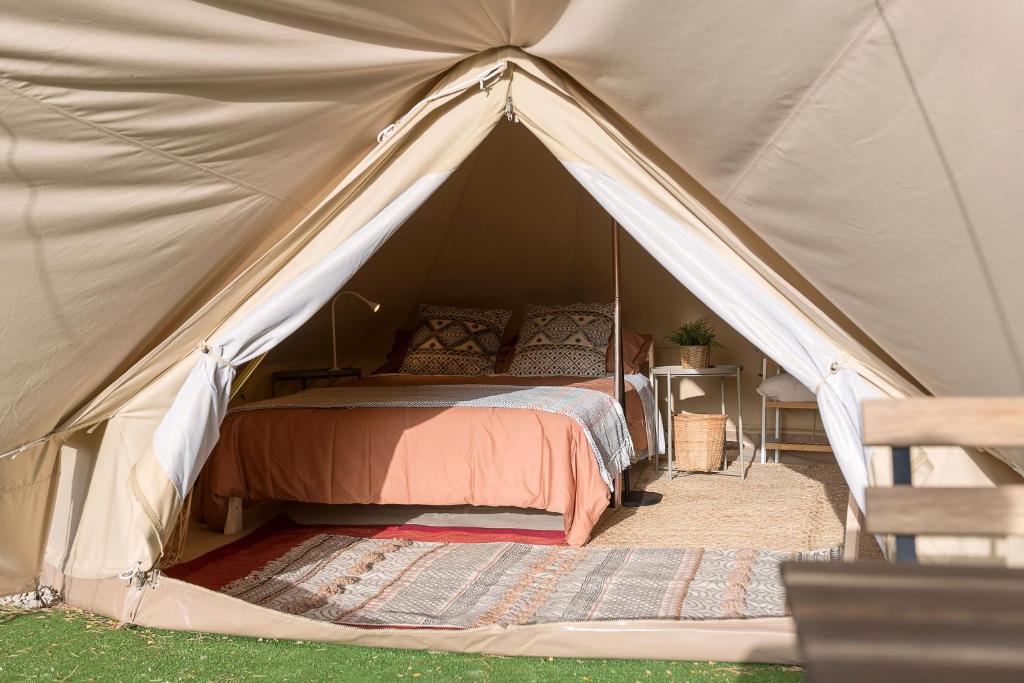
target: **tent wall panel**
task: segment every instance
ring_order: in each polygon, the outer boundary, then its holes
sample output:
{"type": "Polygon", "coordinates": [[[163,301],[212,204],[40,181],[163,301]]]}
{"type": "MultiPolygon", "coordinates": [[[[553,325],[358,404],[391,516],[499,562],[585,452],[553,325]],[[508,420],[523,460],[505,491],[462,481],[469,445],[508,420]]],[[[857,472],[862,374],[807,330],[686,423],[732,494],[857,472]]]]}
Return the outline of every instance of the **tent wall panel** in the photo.
{"type": "Polygon", "coordinates": [[[1020,155],[1004,153],[1010,131],[1018,128],[1015,113],[1024,108],[1024,94],[1019,71],[1011,84],[998,65],[1014,59],[1021,45],[1015,34],[998,29],[1005,24],[1024,25],[1024,9],[1020,4],[994,3],[986,8],[956,4],[939,13],[916,3],[890,3],[854,51],[832,73],[728,197],[726,202],[929,389],[939,395],[1024,393],[1024,280],[1019,274],[1024,234],[1018,227],[1021,212],[1018,180],[1024,171],[1020,155]],[[964,57],[979,53],[981,35],[985,64],[964,57]],[[984,353],[978,353],[979,332],[985,330],[984,353]],[[871,107],[843,106],[852,98],[871,107]]]}
{"type": "Polygon", "coordinates": [[[636,128],[646,138],[718,196],[725,194],[828,70],[855,44],[859,35],[877,19],[875,2],[825,2],[798,0],[783,8],[738,0],[704,0],[682,3],[671,0],[652,0],[641,13],[631,0],[602,1],[599,13],[587,2],[570,2],[561,22],[538,43],[525,47],[526,51],[553,64],[636,128]]]}
{"type": "Polygon", "coordinates": [[[1,173],[17,182],[0,184],[0,203],[8,207],[0,261],[7,276],[0,311],[4,323],[0,336],[7,357],[20,359],[3,373],[9,385],[20,389],[0,394],[0,452],[29,441],[55,428],[57,421],[122,372],[151,345],[162,339],[205,294],[202,290],[226,279],[267,223],[284,220],[291,207],[87,126],[19,92],[0,87],[0,134],[8,139],[1,173]],[[208,230],[211,223],[233,226],[231,230],[208,230]]]}
{"type": "MultiPolygon", "coordinates": [[[[71,435],[62,445],[58,456],[59,477],[55,499],[53,520],[50,526],[45,557],[45,563],[58,568],[64,568],[66,559],[76,538],[96,468],[100,448],[105,436],[107,423],[96,428],[91,434],[84,430],[71,435]]],[[[104,483],[97,480],[97,489],[103,489],[104,483]]]]}
{"type": "Polygon", "coordinates": [[[314,204],[319,193],[350,170],[372,149],[376,132],[460,60],[491,45],[481,34],[489,25],[481,12],[459,12],[457,0],[444,7],[405,8],[415,13],[399,27],[389,26],[395,15],[370,9],[333,20],[326,2],[318,10],[244,3],[196,3],[185,0],[169,0],[156,14],[129,0],[113,2],[48,0],[6,15],[5,49],[0,64],[5,83],[128,139],[303,206],[314,204]],[[452,25],[444,18],[446,10],[461,18],[452,25]]]}
{"type": "Polygon", "coordinates": [[[0,534],[0,595],[27,592],[35,589],[40,571],[57,485],[58,469],[56,444],[39,444],[16,457],[0,460],[0,534]]]}

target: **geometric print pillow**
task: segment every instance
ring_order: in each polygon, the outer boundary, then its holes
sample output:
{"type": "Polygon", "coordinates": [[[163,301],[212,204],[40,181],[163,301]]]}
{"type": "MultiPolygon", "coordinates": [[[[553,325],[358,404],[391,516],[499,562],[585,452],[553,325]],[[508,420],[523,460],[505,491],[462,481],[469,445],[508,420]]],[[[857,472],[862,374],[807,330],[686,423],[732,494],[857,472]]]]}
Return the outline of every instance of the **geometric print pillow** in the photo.
{"type": "Polygon", "coordinates": [[[413,335],[401,369],[402,373],[425,375],[480,375],[494,373],[495,355],[500,347],[502,336],[511,314],[510,310],[490,309],[477,309],[427,304],[421,304],[419,311],[420,322],[413,335]]]}
{"type": "Polygon", "coordinates": [[[613,325],[614,305],[610,303],[580,303],[565,305],[528,305],[525,310],[525,317],[509,373],[515,375],[605,376],[606,372],[606,354],[613,325]]]}

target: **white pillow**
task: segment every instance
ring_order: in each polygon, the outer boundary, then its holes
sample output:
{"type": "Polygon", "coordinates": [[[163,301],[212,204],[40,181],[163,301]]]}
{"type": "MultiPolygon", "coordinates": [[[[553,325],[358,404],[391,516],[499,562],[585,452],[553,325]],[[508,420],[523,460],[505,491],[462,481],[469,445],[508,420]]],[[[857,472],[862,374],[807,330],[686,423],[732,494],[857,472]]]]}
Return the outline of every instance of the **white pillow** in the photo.
{"type": "Polygon", "coordinates": [[[758,387],[757,392],[769,400],[791,402],[817,402],[814,394],[794,377],[786,372],[777,375],[769,377],[758,387]]]}

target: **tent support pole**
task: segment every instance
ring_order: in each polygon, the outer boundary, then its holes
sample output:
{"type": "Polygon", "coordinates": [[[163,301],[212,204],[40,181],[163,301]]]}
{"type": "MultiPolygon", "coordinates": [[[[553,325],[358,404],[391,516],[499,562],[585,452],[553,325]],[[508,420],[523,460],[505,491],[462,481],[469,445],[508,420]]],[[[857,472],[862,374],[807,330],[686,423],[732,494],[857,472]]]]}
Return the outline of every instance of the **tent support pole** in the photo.
{"type": "MultiPolygon", "coordinates": [[[[620,251],[620,225],[613,220],[612,247],[613,259],[614,316],[613,321],[613,354],[615,394],[625,416],[627,408],[624,373],[622,338],[620,284],[621,286],[620,251]]],[[[630,468],[627,467],[616,479],[615,484],[614,502],[615,506],[637,507],[658,504],[662,499],[662,493],[630,490],[630,468]]],[[[657,446],[649,445],[649,450],[657,446]]]]}

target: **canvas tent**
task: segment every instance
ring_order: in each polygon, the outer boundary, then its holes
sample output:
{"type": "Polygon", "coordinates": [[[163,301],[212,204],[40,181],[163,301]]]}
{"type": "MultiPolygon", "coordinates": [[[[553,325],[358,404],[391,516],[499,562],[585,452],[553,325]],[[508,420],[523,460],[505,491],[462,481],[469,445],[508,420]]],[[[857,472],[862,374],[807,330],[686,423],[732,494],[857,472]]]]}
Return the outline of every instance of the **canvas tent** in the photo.
{"type": "MultiPolygon", "coordinates": [[[[278,344],[317,311],[508,115],[535,136],[648,253],[731,326],[816,391],[830,438],[853,491],[886,474],[860,445],[858,402],[872,395],[1020,393],[1024,387],[1022,281],[1013,271],[1024,244],[1013,224],[1020,201],[1013,182],[1019,139],[1012,118],[1024,90],[1014,85],[1016,5],[926,7],[911,2],[790,5],[785,8],[722,3],[589,3],[452,2],[446,3],[170,3],[155,13],[133,5],[37,4],[6,11],[0,121],[7,144],[0,193],[4,214],[4,389],[0,422],[0,512],[5,520],[0,593],[31,589],[50,538],[49,572],[79,604],[149,623],[238,631],[243,625],[210,616],[216,598],[173,585],[127,591],[116,576],[151,568],[216,433],[236,368],[278,344]],[[71,490],[54,512],[58,461],[73,462],[71,450],[90,454],[88,477],[64,476],[71,490]]],[[[1023,462],[1012,452],[991,456],[951,451],[918,453],[914,470],[923,481],[982,484],[1015,477],[1023,462]]],[[[541,629],[503,641],[490,632],[442,642],[430,636],[403,636],[424,645],[541,653],[581,652],[541,629]]],[[[294,633],[298,623],[267,615],[261,634],[294,633]]],[[[346,634],[337,639],[381,643],[389,636],[346,634]]]]}

